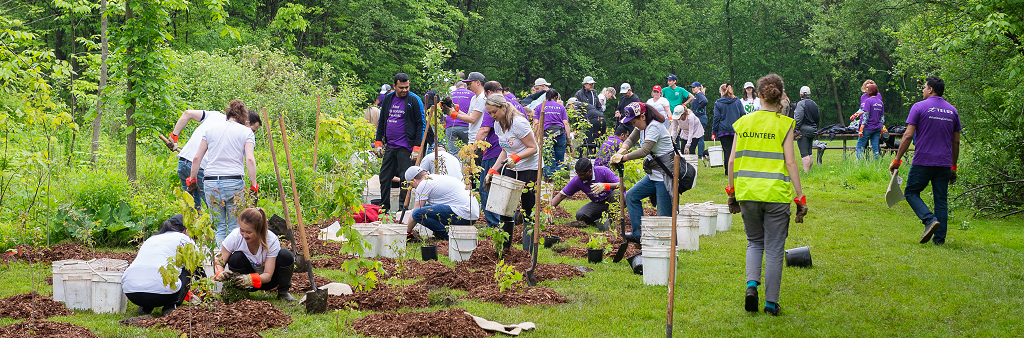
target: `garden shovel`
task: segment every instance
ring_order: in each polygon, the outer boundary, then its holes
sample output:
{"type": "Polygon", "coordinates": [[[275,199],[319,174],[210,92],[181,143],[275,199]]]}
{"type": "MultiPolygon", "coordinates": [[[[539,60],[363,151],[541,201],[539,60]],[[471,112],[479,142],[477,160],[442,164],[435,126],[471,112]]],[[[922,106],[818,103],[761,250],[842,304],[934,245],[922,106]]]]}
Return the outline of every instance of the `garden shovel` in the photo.
{"type": "Polygon", "coordinates": [[[537,137],[538,152],[537,155],[540,160],[538,166],[538,174],[535,186],[536,194],[534,210],[533,239],[531,247],[532,266],[526,271],[528,286],[536,286],[538,282],[535,275],[537,263],[537,257],[539,253],[539,244],[541,223],[543,219],[540,210],[542,210],[541,203],[542,199],[543,163],[543,155],[545,112],[546,101],[540,105],[538,128],[535,129],[537,137]]]}
{"type": "MultiPolygon", "coordinates": [[[[431,105],[431,118],[425,127],[419,149],[421,150],[416,154],[418,155],[416,159],[415,166],[419,166],[422,160],[423,156],[425,156],[424,149],[425,143],[430,129],[436,115],[436,105],[431,105]]],[[[412,193],[411,182],[406,197],[402,204],[402,211],[399,220],[404,222],[406,213],[408,211],[412,193]]],[[[435,140],[434,146],[436,151],[437,145],[435,140]]],[[[436,161],[436,154],[435,156],[435,163],[436,161]]]]}
{"type": "Polygon", "coordinates": [[[619,188],[620,192],[619,201],[620,231],[623,241],[619,246],[613,259],[613,263],[617,263],[622,260],[629,246],[629,241],[626,240],[625,235],[624,221],[626,216],[624,210],[625,189],[624,185],[625,181],[624,174],[624,166],[619,165],[618,171],[620,179],[620,186],[619,188]]]}

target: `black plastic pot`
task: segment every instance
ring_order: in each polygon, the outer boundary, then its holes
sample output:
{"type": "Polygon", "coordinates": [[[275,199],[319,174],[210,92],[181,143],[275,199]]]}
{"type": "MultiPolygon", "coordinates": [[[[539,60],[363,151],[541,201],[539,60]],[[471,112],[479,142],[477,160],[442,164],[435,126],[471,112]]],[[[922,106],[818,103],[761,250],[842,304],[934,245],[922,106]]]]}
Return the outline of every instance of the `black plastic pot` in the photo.
{"type": "Polygon", "coordinates": [[[786,250],[786,265],[792,267],[812,267],[812,260],[808,245],[803,247],[800,247],[786,250]]]}
{"type": "Polygon", "coordinates": [[[551,247],[559,242],[561,238],[558,236],[554,236],[548,235],[550,236],[545,236],[544,241],[544,247],[547,248],[551,248],[551,247]]]}
{"type": "Polygon", "coordinates": [[[431,244],[429,245],[424,245],[420,247],[421,251],[421,257],[424,262],[433,260],[434,261],[438,260],[437,244],[431,244]]]}
{"type": "Polygon", "coordinates": [[[630,265],[632,269],[634,274],[641,275],[643,274],[643,260],[641,254],[637,254],[628,258],[627,257],[627,261],[630,265]]]}
{"type": "Polygon", "coordinates": [[[588,249],[588,261],[591,263],[601,263],[603,259],[604,254],[604,250],[602,249],[588,249]]]}

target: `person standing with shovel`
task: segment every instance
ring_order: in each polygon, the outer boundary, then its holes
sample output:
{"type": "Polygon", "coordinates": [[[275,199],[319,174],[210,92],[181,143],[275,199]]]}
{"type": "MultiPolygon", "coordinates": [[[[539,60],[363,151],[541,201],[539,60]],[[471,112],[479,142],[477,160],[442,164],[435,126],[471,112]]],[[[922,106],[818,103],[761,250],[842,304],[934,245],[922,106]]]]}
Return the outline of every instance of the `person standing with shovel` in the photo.
{"type": "MultiPolygon", "coordinates": [[[[529,215],[533,212],[536,202],[535,190],[541,161],[538,155],[539,147],[537,140],[530,123],[525,115],[520,112],[500,94],[493,94],[487,97],[486,109],[490,117],[495,120],[494,131],[498,138],[498,143],[502,149],[494,165],[488,170],[484,180],[485,188],[489,188],[490,181],[494,175],[502,175],[522,181],[529,185],[533,183],[528,192],[524,192],[521,197],[521,209],[525,215],[529,215]]],[[[514,229],[514,217],[506,216],[501,216],[504,231],[511,236],[514,229]]],[[[524,226],[524,239],[525,241],[527,227],[524,226]]],[[[536,214],[532,223],[536,224],[537,220],[536,214]]],[[[506,246],[512,243],[508,240],[506,246]]]]}

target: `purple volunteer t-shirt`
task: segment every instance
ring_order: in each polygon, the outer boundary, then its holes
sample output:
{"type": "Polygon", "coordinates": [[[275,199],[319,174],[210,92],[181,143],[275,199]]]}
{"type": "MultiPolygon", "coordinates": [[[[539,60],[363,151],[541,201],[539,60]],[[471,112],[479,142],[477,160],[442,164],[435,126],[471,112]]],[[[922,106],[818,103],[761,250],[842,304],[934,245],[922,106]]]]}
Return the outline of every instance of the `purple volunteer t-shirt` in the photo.
{"type": "MultiPolygon", "coordinates": [[[[468,113],[472,97],[476,95],[473,92],[465,88],[459,88],[452,92],[451,91],[451,96],[453,103],[458,105],[461,113],[468,113]]],[[[446,118],[446,127],[457,126],[468,126],[468,123],[461,120],[453,119],[448,115],[446,118]]]]}
{"type": "Polygon", "coordinates": [[[862,101],[862,108],[867,116],[866,121],[864,126],[864,130],[873,130],[882,128],[881,120],[884,113],[884,106],[878,95],[874,97],[868,97],[862,101]]]}
{"type": "Polygon", "coordinates": [[[525,115],[526,115],[526,111],[525,107],[520,104],[514,94],[510,93],[504,95],[504,98],[505,96],[507,102],[511,103],[515,108],[525,115]]]}
{"type": "MultiPolygon", "coordinates": [[[[860,109],[866,111],[865,107],[864,102],[867,98],[869,98],[868,94],[865,93],[864,92],[860,98],[860,109]]],[[[876,95],[876,98],[880,101],[882,101],[882,96],[880,92],[876,95]]]]}
{"type": "Polygon", "coordinates": [[[382,107],[385,103],[383,101],[387,94],[380,94],[377,99],[378,103],[379,101],[381,106],[382,104],[382,107]]]}
{"type": "Polygon", "coordinates": [[[384,106],[388,107],[386,124],[385,129],[385,138],[388,142],[387,147],[392,149],[401,148],[412,149],[408,143],[405,132],[405,98],[400,98],[396,95],[392,99],[389,105],[384,106]]]}
{"type": "Polygon", "coordinates": [[[906,120],[906,124],[916,126],[915,139],[915,148],[912,164],[916,166],[929,166],[952,167],[952,141],[954,132],[959,132],[962,128],[957,110],[941,97],[931,96],[913,105],[906,120]]]}
{"type": "Polygon", "coordinates": [[[616,135],[612,135],[602,144],[601,148],[594,161],[594,166],[606,166],[609,162],[611,157],[619,148],[622,142],[616,135]]]}
{"type": "Polygon", "coordinates": [[[567,185],[561,192],[567,196],[572,196],[578,191],[582,191],[589,197],[592,202],[598,202],[606,199],[614,192],[610,191],[606,191],[596,194],[592,192],[590,185],[594,183],[619,183],[619,178],[611,170],[603,166],[593,166],[593,180],[585,182],[580,179],[579,176],[573,177],[567,185]]]}
{"type": "MultiPolygon", "coordinates": [[[[553,125],[560,125],[564,127],[568,118],[566,110],[564,106],[555,101],[547,101],[546,103],[542,103],[544,106],[544,111],[545,115],[544,119],[544,129],[546,130],[553,125]]],[[[539,118],[540,107],[539,105],[535,114],[535,119],[539,118]]]]}
{"type": "Polygon", "coordinates": [[[482,155],[481,160],[495,159],[500,155],[502,148],[498,144],[499,139],[494,130],[494,125],[496,121],[492,119],[489,113],[482,114],[481,127],[487,127],[491,128],[485,140],[487,142],[491,145],[482,155]]]}

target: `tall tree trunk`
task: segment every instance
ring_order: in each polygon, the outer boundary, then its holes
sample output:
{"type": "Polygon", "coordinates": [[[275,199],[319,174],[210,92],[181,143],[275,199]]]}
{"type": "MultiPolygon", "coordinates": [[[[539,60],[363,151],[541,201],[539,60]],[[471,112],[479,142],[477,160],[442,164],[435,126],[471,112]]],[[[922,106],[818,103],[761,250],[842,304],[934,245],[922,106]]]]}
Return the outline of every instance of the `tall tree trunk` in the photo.
{"type": "MultiPolygon", "coordinates": [[[[137,100],[133,97],[128,104],[126,111],[126,124],[130,131],[127,136],[126,149],[126,171],[129,181],[134,182],[136,179],[136,153],[137,139],[136,141],[137,132],[135,124],[134,114],[136,109],[137,100]]],[[[133,75],[133,71],[130,67],[127,75],[128,81],[126,90],[127,94],[133,91],[135,83],[133,75]]],[[[126,15],[126,21],[133,19],[133,12],[130,6],[130,1],[125,1],[126,15]]]]}
{"type": "Polygon", "coordinates": [[[108,43],[106,34],[108,25],[107,12],[106,8],[107,4],[106,0],[100,0],[101,24],[101,61],[99,77],[98,93],[96,107],[96,115],[92,123],[92,140],[90,161],[94,167],[97,159],[96,157],[99,147],[99,139],[103,106],[103,91],[106,85],[107,73],[108,43]]]}
{"type": "Polygon", "coordinates": [[[831,80],[834,97],[836,104],[836,108],[837,116],[839,123],[845,125],[843,113],[841,111],[841,102],[839,97],[836,82],[834,77],[831,80]]]}
{"type": "Polygon", "coordinates": [[[733,29],[731,25],[731,17],[730,10],[731,0],[727,0],[725,10],[727,27],[728,37],[728,49],[729,85],[735,85],[734,75],[733,56],[733,29]]]}

